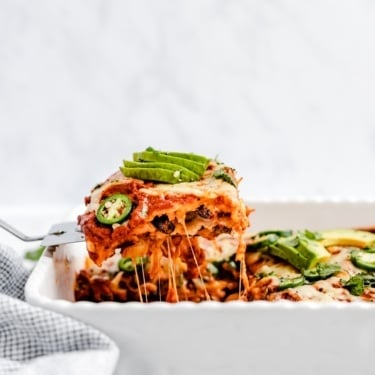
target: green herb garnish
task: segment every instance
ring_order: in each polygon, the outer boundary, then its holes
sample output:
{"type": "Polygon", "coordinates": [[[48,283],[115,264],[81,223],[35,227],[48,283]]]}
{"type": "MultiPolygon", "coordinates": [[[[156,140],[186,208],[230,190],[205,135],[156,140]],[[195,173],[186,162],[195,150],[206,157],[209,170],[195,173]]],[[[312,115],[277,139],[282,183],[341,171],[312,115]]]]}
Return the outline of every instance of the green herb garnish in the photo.
{"type": "Polygon", "coordinates": [[[341,267],[337,264],[322,263],[318,263],[314,268],[306,270],[303,271],[303,276],[310,281],[323,280],[328,278],[332,276],[341,270],[341,267]]]}
{"type": "Polygon", "coordinates": [[[235,187],[237,186],[231,177],[231,176],[222,169],[218,169],[214,171],[213,176],[213,177],[217,179],[221,179],[226,182],[230,184],[235,187]]]}
{"type": "Polygon", "coordinates": [[[353,276],[348,280],[341,280],[341,282],[344,288],[348,289],[351,294],[357,296],[361,296],[364,292],[365,287],[370,287],[374,288],[375,286],[375,275],[373,274],[364,273],[360,273],[353,276]]]}
{"type": "Polygon", "coordinates": [[[305,278],[302,276],[296,276],[298,277],[290,278],[282,278],[280,279],[280,283],[278,287],[278,291],[279,289],[280,291],[285,289],[292,288],[304,285],[305,283],[305,278]]]}
{"type": "Polygon", "coordinates": [[[38,261],[42,255],[45,249],[45,246],[41,246],[36,249],[27,251],[26,251],[24,255],[24,258],[28,260],[34,261],[38,261]]]}
{"type": "Polygon", "coordinates": [[[276,235],[280,237],[288,237],[292,236],[293,232],[292,230],[266,230],[258,233],[259,238],[260,237],[264,235],[267,235],[272,234],[276,235]]]}
{"type": "Polygon", "coordinates": [[[304,236],[309,239],[312,240],[318,241],[322,239],[322,235],[318,232],[305,229],[304,231],[300,231],[299,234],[302,236],[304,236]]]}

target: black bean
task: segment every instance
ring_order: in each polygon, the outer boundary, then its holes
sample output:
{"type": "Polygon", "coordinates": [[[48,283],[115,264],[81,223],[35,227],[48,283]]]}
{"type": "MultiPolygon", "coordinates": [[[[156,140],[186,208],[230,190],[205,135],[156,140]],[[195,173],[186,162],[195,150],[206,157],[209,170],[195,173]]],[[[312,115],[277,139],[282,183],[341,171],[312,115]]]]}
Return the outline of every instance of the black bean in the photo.
{"type": "Polygon", "coordinates": [[[175,226],[169,219],[167,215],[163,215],[161,216],[157,216],[152,220],[152,224],[160,231],[166,234],[170,234],[174,231],[175,227],[175,226]]]}
{"type": "Polygon", "coordinates": [[[206,219],[210,218],[212,215],[209,209],[203,205],[202,205],[198,207],[197,211],[199,216],[206,219]]]}

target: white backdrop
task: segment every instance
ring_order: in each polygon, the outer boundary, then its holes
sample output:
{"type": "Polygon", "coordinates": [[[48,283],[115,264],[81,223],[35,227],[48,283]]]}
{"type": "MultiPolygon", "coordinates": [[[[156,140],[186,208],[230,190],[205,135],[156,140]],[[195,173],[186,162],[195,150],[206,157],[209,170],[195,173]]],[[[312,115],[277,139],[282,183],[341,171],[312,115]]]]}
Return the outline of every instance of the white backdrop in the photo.
{"type": "Polygon", "coordinates": [[[324,197],[375,198],[375,3],[367,1],[231,0],[160,1],[2,0],[0,4],[0,155],[1,165],[0,204],[58,204],[72,206],[79,204],[92,187],[118,168],[124,158],[148,146],[161,149],[192,151],[221,159],[236,168],[243,177],[242,189],[244,196],[257,198],[304,197],[324,197]]]}

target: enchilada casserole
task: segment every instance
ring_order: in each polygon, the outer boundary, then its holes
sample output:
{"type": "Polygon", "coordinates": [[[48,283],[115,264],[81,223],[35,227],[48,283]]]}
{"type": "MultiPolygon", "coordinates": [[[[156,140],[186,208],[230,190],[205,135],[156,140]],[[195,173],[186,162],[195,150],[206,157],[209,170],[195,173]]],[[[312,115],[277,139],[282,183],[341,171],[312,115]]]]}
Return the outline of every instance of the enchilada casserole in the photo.
{"type": "Polygon", "coordinates": [[[337,301],[348,302],[359,301],[375,301],[375,234],[367,230],[341,229],[319,231],[305,230],[301,231],[273,229],[258,233],[252,233],[249,218],[252,211],[240,197],[238,186],[241,180],[234,169],[218,161],[198,155],[173,152],[161,152],[151,148],[133,154],[133,160],[124,162],[120,170],[95,187],[85,199],[86,210],[77,220],[85,235],[88,253],[86,266],[77,274],[74,293],[76,300],[138,302],[164,301],[168,302],[189,301],[197,302],[209,300],[220,301],[242,300],[247,301],[265,300],[318,301],[322,302],[337,301]]]}

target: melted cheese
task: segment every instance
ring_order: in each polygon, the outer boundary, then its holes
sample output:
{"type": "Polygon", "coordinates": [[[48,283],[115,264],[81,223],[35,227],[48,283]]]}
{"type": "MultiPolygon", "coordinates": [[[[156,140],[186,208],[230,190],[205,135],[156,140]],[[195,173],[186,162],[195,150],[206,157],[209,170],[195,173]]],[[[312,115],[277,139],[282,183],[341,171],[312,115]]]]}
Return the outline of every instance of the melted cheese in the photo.
{"type": "Polygon", "coordinates": [[[342,279],[346,280],[350,277],[363,271],[353,265],[350,259],[350,248],[342,247],[337,247],[329,249],[332,255],[330,259],[330,263],[339,264],[341,269],[336,275],[330,277],[325,280],[319,280],[306,285],[294,287],[279,291],[277,287],[280,283],[282,278],[291,279],[302,275],[296,269],[287,263],[276,258],[259,252],[255,252],[247,254],[246,260],[251,271],[256,275],[265,275],[259,280],[255,280],[253,286],[254,292],[250,291],[251,296],[263,296],[258,293],[258,289],[275,285],[276,289],[268,290],[267,298],[271,300],[286,299],[294,300],[326,302],[332,301],[349,302],[360,300],[366,300],[365,296],[353,296],[342,284],[342,279]]]}
{"type": "Polygon", "coordinates": [[[228,259],[235,254],[237,250],[239,245],[239,241],[237,237],[226,234],[221,234],[213,240],[208,240],[204,238],[199,238],[199,244],[205,252],[207,261],[210,262],[220,261],[228,259]]]}
{"type": "Polygon", "coordinates": [[[79,222],[85,235],[90,257],[99,265],[107,258],[111,256],[116,248],[130,246],[127,244],[145,241],[149,244],[175,236],[186,237],[202,237],[212,241],[223,233],[230,234],[231,239],[227,241],[220,241],[215,245],[223,257],[244,248],[240,235],[246,230],[249,224],[248,216],[249,210],[239,195],[238,188],[221,179],[211,177],[215,169],[222,167],[212,162],[211,169],[206,172],[201,180],[195,182],[172,184],[147,182],[136,179],[126,177],[119,173],[114,174],[101,185],[92,191],[85,214],[80,217],[79,222]],[[123,223],[115,224],[111,227],[104,227],[98,224],[95,218],[97,207],[103,199],[115,193],[127,194],[134,203],[131,213],[123,223]]]}
{"type": "Polygon", "coordinates": [[[207,178],[195,182],[172,184],[156,184],[151,188],[145,188],[141,189],[145,194],[152,195],[193,195],[199,197],[203,197],[211,199],[215,197],[224,195],[232,199],[238,199],[238,191],[235,187],[228,183],[220,179],[212,178],[207,178]]]}
{"type": "Polygon", "coordinates": [[[307,301],[311,301],[328,302],[334,300],[333,295],[328,294],[320,292],[311,285],[302,285],[304,286],[295,287],[294,290],[301,298],[302,300],[307,301]]]}

